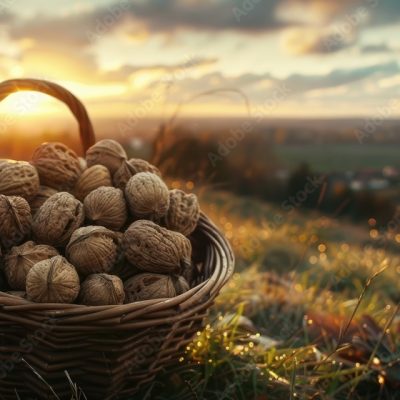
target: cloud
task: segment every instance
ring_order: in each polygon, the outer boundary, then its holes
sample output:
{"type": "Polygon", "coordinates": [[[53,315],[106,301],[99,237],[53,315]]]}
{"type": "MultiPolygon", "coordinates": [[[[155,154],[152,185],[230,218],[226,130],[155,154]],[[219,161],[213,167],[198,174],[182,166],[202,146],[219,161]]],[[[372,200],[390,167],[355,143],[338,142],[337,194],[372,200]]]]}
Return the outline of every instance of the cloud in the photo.
{"type": "Polygon", "coordinates": [[[339,86],[346,84],[349,84],[362,81],[368,78],[375,79],[392,76],[398,74],[400,71],[397,61],[368,66],[351,69],[341,69],[335,70],[323,77],[319,77],[302,81],[301,86],[305,89],[309,90],[313,88],[323,88],[339,86]]]}
{"type": "Polygon", "coordinates": [[[399,73],[400,69],[398,63],[395,61],[351,69],[336,69],[325,75],[308,75],[294,74],[285,79],[285,83],[294,91],[304,91],[341,86],[363,80],[367,78],[376,77],[385,77],[392,76],[399,73]]]}
{"type": "MultiPolygon", "coordinates": [[[[229,30],[245,33],[270,32],[289,27],[304,26],[304,16],[313,14],[316,18],[313,22],[317,25],[324,21],[337,24],[351,23],[354,29],[370,25],[380,25],[392,23],[400,20],[400,2],[396,0],[338,0],[329,2],[325,0],[205,0],[201,1],[185,0],[117,0],[108,6],[90,8],[66,15],[47,16],[39,15],[29,20],[14,24],[10,34],[16,39],[27,37],[56,44],[63,43],[81,47],[89,45],[97,38],[112,32],[123,22],[129,21],[130,25],[142,25],[150,32],[169,33],[180,30],[207,31],[215,32],[229,30]],[[367,21],[354,20],[355,15],[362,12],[366,14],[367,21]]],[[[0,13],[0,22],[10,22],[12,17],[7,11],[0,13]]]]}
{"type": "Polygon", "coordinates": [[[313,22],[318,26],[321,22],[330,22],[343,16],[356,4],[363,0],[337,0],[333,1],[319,0],[281,0],[282,5],[280,9],[282,15],[284,15],[286,19],[293,22],[294,24],[300,20],[311,23],[313,22]]]}
{"type": "Polygon", "coordinates": [[[371,44],[365,45],[360,48],[360,53],[364,54],[379,53],[390,53],[394,51],[394,49],[390,47],[385,43],[381,42],[383,43],[371,44]]]}
{"type": "Polygon", "coordinates": [[[19,39],[28,38],[54,46],[73,46],[77,48],[90,46],[95,41],[117,29],[122,22],[127,22],[133,26],[140,25],[153,33],[170,33],[182,29],[198,31],[214,31],[231,30],[247,32],[268,31],[283,28],[286,24],[276,18],[276,10],[280,4],[280,0],[271,0],[259,2],[250,0],[245,0],[236,4],[230,0],[205,0],[201,2],[186,0],[153,0],[139,1],[119,0],[109,6],[96,8],[60,16],[47,16],[39,15],[27,21],[20,21],[13,25],[9,32],[13,39],[19,39]],[[245,2],[252,4],[253,8],[249,10],[244,6],[245,2]]]}
{"type": "MultiPolygon", "coordinates": [[[[252,110],[264,109],[272,115],[316,115],[320,113],[327,115],[349,114],[356,113],[364,114],[372,111],[387,100],[388,91],[374,87],[382,79],[390,79],[399,75],[400,69],[396,61],[357,68],[336,69],[326,74],[317,75],[311,74],[294,74],[282,79],[270,74],[244,74],[236,76],[228,76],[219,72],[209,73],[198,79],[188,77],[182,80],[177,80],[167,93],[166,97],[168,105],[179,104],[186,104],[188,100],[201,93],[214,91],[224,88],[231,88],[239,90],[247,95],[250,100],[252,110]],[[370,91],[374,86],[373,97],[370,91]]],[[[198,97],[195,102],[199,109],[212,105],[213,109],[230,110],[236,112],[242,112],[242,104],[234,94],[222,96],[219,92],[211,96],[198,97]]],[[[144,93],[132,93],[125,98],[127,104],[136,103],[147,100],[144,93]]],[[[146,94],[152,93],[150,89],[146,94]]]]}
{"type": "Polygon", "coordinates": [[[334,1],[318,0],[283,0],[286,4],[286,8],[292,8],[297,11],[302,8],[308,13],[312,13],[316,15],[325,22],[338,22],[342,23],[346,21],[350,23],[354,23],[354,18],[357,14],[368,13],[368,25],[386,25],[394,23],[400,20],[400,2],[397,0],[338,0],[334,1]]]}
{"type": "Polygon", "coordinates": [[[15,15],[10,12],[7,8],[6,5],[2,5],[0,2],[0,24],[4,24],[7,25],[13,21],[14,21],[15,17],[15,15]]]}
{"type": "Polygon", "coordinates": [[[285,78],[280,79],[270,74],[245,74],[232,77],[228,77],[219,72],[207,74],[198,79],[189,78],[177,82],[172,93],[176,101],[182,101],[186,98],[206,90],[211,90],[219,88],[233,88],[241,90],[248,94],[250,99],[256,102],[266,98],[275,90],[284,87],[288,89],[293,95],[298,95],[309,92],[319,90],[323,93],[323,90],[333,88],[342,88],[346,85],[353,84],[368,79],[378,79],[394,76],[400,73],[400,68],[397,62],[391,62],[350,69],[336,69],[326,74],[321,75],[301,74],[292,74],[285,78]],[[261,84],[266,81],[269,83],[268,88],[261,84]]]}
{"type": "Polygon", "coordinates": [[[370,12],[370,24],[379,26],[393,24],[400,21],[400,2],[397,0],[364,0],[369,8],[370,12]]]}
{"type": "Polygon", "coordinates": [[[105,72],[101,74],[101,78],[105,80],[120,81],[126,80],[133,74],[141,72],[157,72],[166,76],[172,73],[176,73],[198,67],[210,66],[215,64],[218,61],[217,58],[207,58],[195,57],[191,58],[189,57],[186,61],[173,64],[153,64],[137,66],[133,65],[124,65],[114,70],[105,72]]]}
{"type": "Polygon", "coordinates": [[[21,52],[20,59],[21,64],[26,71],[29,71],[29,75],[33,77],[49,79],[64,79],[90,83],[94,83],[98,82],[98,76],[99,72],[96,58],[93,54],[83,49],[78,49],[68,46],[60,46],[57,48],[43,44],[35,43],[21,52]]]}
{"type": "MultiPolygon", "coordinates": [[[[135,102],[139,98],[149,97],[164,77],[172,77],[173,83],[168,91],[171,101],[180,102],[199,92],[225,87],[240,89],[248,93],[250,99],[255,103],[264,101],[274,89],[284,86],[288,87],[296,99],[311,93],[311,98],[328,96],[333,97],[343,92],[348,96],[347,86],[372,82],[376,79],[388,79],[400,73],[398,64],[394,62],[363,66],[363,56],[368,53],[389,52],[390,48],[384,43],[360,45],[357,63],[361,67],[337,69],[322,75],[305,73],[293,74],[283,79],[268,73],[232,75],[233,71],[257,70],[251,64],[238,50],[227,50],[225,63],[217,64],[218,59],[213,57],[221,47],[223,52],[229,47],[222,41],[235,40],[238,36],[247,47],[253,37],[260,42],[260,59],[270,47],[269,38],[261,37],[260,33],[282,32],[282,43],[287,51],[296,55],[325,55],[338,52],[355,45],[362,30],[369,26],[391,22],[398,16],[382,16],[392,12],[398,7],[392,0],[340,0],[333,2],[321,0],[206,0],[202,2],[193,0],[118,0],[109,6],[95,6],[66,14],[40,15],[24,19],[0,13],[0,23],[6,24],[8,33],[14,47],[9,52],[16,58],[8,63],[2,62],[0,73],[6,76],[17,65],[25,73],[35,77],[74,82],[96,88],[109,85],[122,86],[122,94],[115,95],[122,101],[135,102]],[[132,53],[117,60],[107,60],[103,55],[126,31],[141,32],[154,36],[148,43],[140,43],[132,53]],[[193,50],[204,56],[182,61],[182,48],[197,41],[190,42],[193,32],[207,32],[201,38],[217,37],[219,47],[209,48],[203,42],[193,50]],[[154,62],[148,53],[154,53],[163,46],[168,47],[168,63],[154,62]],[[142,66],[129,61],[140,56],[140,51],[146,52],[142,66]],[[227,68],[226,63],[232,60],[238,63],[238,68],[227,68]],[[177,40],[167,45],[165,39],[173,36],[175,32],[177,40]],[[112,70],[102,70],[100,65],[116,68],[112,70]],[[359,7],[364,7],[365,12],[361,13],[359,7]],[[117,67],[119,62],[127,64],[117,67]],[[372,1],[379,2],[375,7],[372,1]],[[229,70],[231,75],[223,73],[229,70]]],[[[132,49],[125,36],[121,49],[132,49]]],[[[284,70],[308,72],[295,65],[284,70]]],[[[99,98],[99,102],[115,100],[111,95],[99,98]]],[[[315,59],[322,60],[329,66],[328,56],[315,59]]],[[[279,58],[278,49],[276,63],[287,61],[279,58]]],[[[118,55],[118,49],[113,49],[112,53],[118,55]]]]}
{"type": "Polygon", "coordinates": [[[9,31],[10,37],[15,40],[28,39],[46,46],[56,48],[65,47],[69,47],[78,49],[87,46],[91,44],[90,35],[91,29],[94,29],[95,23],[92,19],[93,15],[90,13],[85,13],[81,14],[74,14],[64,17],[37,16],[27,21],[16,21],[9,31]]]}
{"type": "Polygon", "coordinates": [[[117,83],[128,84],[130,80],[143,80],[144,76],[149,81],[153,77],[158,81],[161,79],[167,80],[196,69],[213,66],[218,61],[216,58],[190,57],[180,62],[172,64],[163,64],[159,63],[142,65],[125,64],[115,69],[105,71],[99,68],[96,58],[91,52],[82,50],[78,51],[69,47],[64,47],[57,49],[36,44],[23,52],[20,58],[21,64],[30,70],[30,75],[35,77],[53,80],[61,79],[87,83],[91,85],[102,84],[115,84],[117,83]]]}
{"type": "MultiPolygon", "coordinates": [[[[309,21],[307,25],[286,30],[283,42],[285,49],[290,53],[297,55],[334,53],[352,46],[356,43],[362,31],[372,27],[391,24],[400,20],[400,2],[396,0],[351,0],[331,2],[316,0],[287,0],[288,9],[293,8],[301,19],[301,13],[307,10],[309,15],[313,13],[319,16],[317,20],[309,21]],[[300,4],[305,8],[299,9],[300,4]]],[[[390,52],[390,49],[383,45],[377,46],[365,46],[360,53],[390,52]]]]}
{"type": "MultiPolygon", "coordinates": [[[[281,0],[287,5],[283,9],[286,20],[291,22],[294,28],[285,33],[283,44],[288,52],[297,55],[335,53],[352,46],[357,42],[363,31],[373,28],[398,23],[400,19],[400,2],[396,0],[339,0],[335,1],[317,0],[281,0]]],[[[382,47],[374,49],[366,49],[365,53],[372,52],[389,52],[382,47]]]]}
{"type": "Polygon", "coordinates": [[[205,0],[201,1],[187,0],[117,0],[108,6],[99,6],[85,9],[65,15],[39,15],[27,20],[17,19],[6,13],[0,13],[0,23],[3,21],[9,25],[9,33],[12,40],[30,39],[44,47],[58,50],[60,46],[72,48],[78,52],[82,49],[86,50],[102,38],[112,34],[123,25],[128,30],[146,35],[146,32],[168,35],[183,30],[198,32],[213,32],[232,31],[244,34],[255,34],[277,32],[288,29],[284,34],[284,46],[290,53],[298,55],[334,53],[353,45],[357,40],[360,31],[372,25],[379,25],[391,23],[400,19],[400,2],[396,0],[340,0],[329,2],[322,0],[205,0]]]}
{"type": "MultiPolygon", "coordinates": [[[[121,28],[166,35],[179,30],[200,30],[215,31],[227,29],[248,32],[277,29],[282,25],[275,17],[275,9],[281,1],[275,0],[254,4],[255,9],[237,20],[234,13],[235,4],[230,0],[206,0],[202,2],[187,0],[151,0],[141,1],[119,0],[108,6],[90,8],[63,15],[37,15],[32,18],[24,19],[18,18],[8,23],[8,35],[15,46],[20,49],[21,63],[30,66],[29,73],[34,76],[44,76],[50,79],[62,76],[66,79],[76,79],[89,83],[104,82],[108,80],[123,81],[140,70],[157,70],[164,74],[173,70],[180,69],[182,65],[146,65],[141,68],[135,65],[125,65],[111,72],[101,72],[96,55],[96,44],[107,37],[111,37],[121,28]]],[[[197,59],[191,67],[210,65],[216,61],[206,57],[206,59],[197,59]]],[[[240,1],[238,6],[243,7],[240,1]]]]}
{"type": "Polygon", "coordinates": [[[340,35],[336,32],[329,29],[301,28],[293,28],[286,32],[283,37],[283,44],[285,49],[291,54],[297,55],[314,54],[322,54],[335,53],[351,46],[356,42],[357,34],[348,30],[345,35],[340,35]]]}
{"type": "Polygon", "coordinates": [[[144,2],[134,2],[130,11],[133,18],[143,21],[151,31],[164,32],[169,32],[184,28],[185,29],[213,31],[226,30],[248,31],[252,32],[257,31],[265,31],[278,29],[286,25],[277,18],[276,14],[281,1],[279,0],[258,1],[250,0],[245,1],[217,0],[192,1],[176,0],[148,0],[144,2]]]}

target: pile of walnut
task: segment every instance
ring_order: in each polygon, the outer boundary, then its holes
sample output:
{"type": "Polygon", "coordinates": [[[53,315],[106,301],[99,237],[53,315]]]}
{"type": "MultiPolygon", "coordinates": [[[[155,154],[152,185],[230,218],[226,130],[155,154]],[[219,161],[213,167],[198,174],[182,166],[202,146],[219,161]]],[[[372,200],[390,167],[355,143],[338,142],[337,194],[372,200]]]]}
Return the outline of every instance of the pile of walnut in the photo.
{"type": "Polygon", "coordinates": [[[35,150],[30,163],[6,160],[0,160],[0,255],[1,264],[0,290],[39,303],[75,303],[92,306],[103,305],[114,305],[158,298],[170,298],[189,290],[194,267],[192,261],[192,245],[188,237],[196,228],[200,214],[199,205],[195,194],[187,194],[180,190],[169,190],[156,167],[141,159],[128,159],[123,147],[115,140],[101,140],[94,145],[86,152],[86,160],[78,157],[71,149],[60,143],[44,143],[35,150]]]}

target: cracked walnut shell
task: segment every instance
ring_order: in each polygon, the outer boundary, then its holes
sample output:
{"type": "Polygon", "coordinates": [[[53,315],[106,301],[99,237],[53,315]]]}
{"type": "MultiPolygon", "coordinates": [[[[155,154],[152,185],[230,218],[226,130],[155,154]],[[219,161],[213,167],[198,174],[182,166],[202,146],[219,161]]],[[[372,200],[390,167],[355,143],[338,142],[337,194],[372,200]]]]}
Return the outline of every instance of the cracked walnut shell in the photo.
{"type": "Polygon", "coordinates": [[[161,177],[161,174],[157,167],[144,160],[140,159],[135,159],[133,158],[128,161],[124,161],[116,172],[113,176],[113,180],[114,186],[124,190],[129,179],[136,174],[142,172],[150,172],[155,174],[161,177]]]}
{"type": "Polygon", "coordinates": [[[105,274],[93,274],[88,276],[82,284],[79,299],[81,304],[90,306],[113,305],[119,305],[124,303],[125,294],[123,282],[118,276],[105,274]]]}
{"type": "Polygon", "coordinates": [[[84,276],[96,273],[106,272],[110,271],[116,261],[117,255],[118,239],[116,234],[110,230],[100,226],[88,226],[77,229],[73,234],[66,248],[66,255],[69,260],[76,268],[79,273],[84,276]]]}
{"type": "Polygon", "coordinates": [[[200,215],[200,209],[196,194],[187,194],[181,190],[175,189],[170,191],[170,203],[168,211],[165,217],[165,225],[168,229],[179,232],[186,236],[190,235],[196,228],[200,215]]]}
{"type": "Polygon", "coordinates": [[[9,286],[14,290],[19,290],[24,291],[26,287],[26,277],[29,271],[36,263],[53,257],[59,255],[58,251],[53,247],[46,245],[36,245],[33,241],[29,241],[19,246],[14,246],[5,257],[5,266],[4,270],[9,286]]]}
{"type": "Polygon", "coordinates": [[[6,248],[8,248],[21,243],[30,232],[32,224],[32,220],[30,206],[24,198],[16,196],[10,196],[0,195],[0,243],[6,248]]]}
{"type": "Polygon", "coordinates": [[[111,174],[114,174],[121,165],[124,160],[126,160],[127,156],[125,151],[121,145],[117,141],[110,139],[105,139],[99,141],[92,146],[87,150],[86,156],[87,166],[90,167],[94,165],[99,164],[103,165],[108,168],[111,174]]]}
{"type": "Polygon", "coordinates": [[[178,232],[170,231],[150,221],[144,220],[139,220],[130,225],[124,234],[122,242],[122,247],[128,261],[139,269],[147,272],[173,274],[179,274],[191,264],[191,254],[192,250],[190,241],[184,236],[178,232]]]}
{"type": "Polygon", "coordinates": [[[34,216],[32,229],[35,240],[40,243],[49,244],[58,247],[66,244],[75,230],[81,226],[84,221],[84,217],[83,204],[70,194],[66,192],[59,192],[52,196],[42,205],[34,216]]]}
{"type": "Polygon", "coordinates": [[[56,256],[46,260],[40,261],[33,266],[28,273],[27,277],[26,288],[27,296],[29,300],[39,303],[73,303],[76,299],[79,293],[80,287],[80,283],[78,274],[74,267],[63,256],[56,256]]]}
{"type": "Polygon", "coordinates": [[[75,152],[63,144],[56,142],[52,142],[50,143],[44,143],[36,149],[32,157],[32,163],[38,171],[41,184],[59,190],[69,190],[74,187],[77,180],[81,173],[81,169],[79,159],[75,152]]]}
{"type": "Polygon", "coordinates": [[[166,185],[158,175],[147,172],[136,173],[132,178],[130,178],[125,188],[125,194],[131,211],[134,216],[138,218],[154,220],[157,221],[166,214],[169,206],[169,191],[166,185]]]}
{"type": "Polygon", "coordinates": [[[185,279],[181,276],[156,274],[150,273],[142,273],[127,280],[124,285],[125,293],[125,302],[130,303],[138,301],[162,298],[171,298],[184,293],[189,290],[189,285],[185,279]]]}
{"type": "Polygon", "coordinates": [[[24,198],[29,201],[31,199],[38,193],[39,187],[39,176],[35,167],[26,162],[5,162],[0,167],[0,194],[11,196],[19,196],[24,198]]]}
{"type": "Polygon", "coordinates": [[[84,201],[84,209],[87,220],[96,225],[100,225],[112,230],[118,231],[125,225],[128,215],[126,202],[122,190],[112,187],[101,187],[96,189],[87,195],[84,201]]]}

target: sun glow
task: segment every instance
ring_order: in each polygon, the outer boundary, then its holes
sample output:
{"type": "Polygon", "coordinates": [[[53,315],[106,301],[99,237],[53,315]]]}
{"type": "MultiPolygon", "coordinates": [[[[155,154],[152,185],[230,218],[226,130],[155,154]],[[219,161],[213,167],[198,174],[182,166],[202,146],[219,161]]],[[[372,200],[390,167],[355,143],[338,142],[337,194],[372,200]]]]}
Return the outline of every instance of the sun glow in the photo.
{"type": "Polygon", "coordinates": [[[23,91],[12,94],[2,102],[0,106],[1,112],[10,115],[16,115],[20,116],[29,115],[38,115],[43,113],[47,111],[51,103],[50,97],[46,95],[32,91],[23,91]]]}
{"type": "Polygon", "coordinates": [[[60,81],[59,84],[71,91],[71,92],[77,96],[84,102],[88,100],[92,100],[108,98],[107,99],[117,98],[123,95],[126,91],[126,87],[122,84],[115,84],[111,83],[105,84],[90,85],[75,81],[60,81]]]}
{"type": "Polygon", "coordinates": [[[131,75],[130,80],[131,85],[136,89],[143,89],[147,87],[149,85],[154,82],[160,81],[163,77],[167,78],[168,74],[164,71],[161,69],[154,69],[156,70],[148,71],[139,71],[131,75]]]}

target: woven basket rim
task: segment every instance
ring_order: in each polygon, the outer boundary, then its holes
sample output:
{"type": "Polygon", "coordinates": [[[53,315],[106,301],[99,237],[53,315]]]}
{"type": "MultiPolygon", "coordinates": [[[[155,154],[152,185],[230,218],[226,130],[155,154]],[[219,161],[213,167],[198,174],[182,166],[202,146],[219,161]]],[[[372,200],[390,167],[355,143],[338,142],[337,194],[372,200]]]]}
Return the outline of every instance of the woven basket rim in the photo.
{"type": "MultiPolygon", "coordinates": [[[[202,212],[200,217],[198,229],[203,230],[209,230],[214,233],[214,244],[219,250],[220,254],[225,254],[226,258],[225,265],[221,265],[221,271],[215,269],[210,276],[202,282],[193,287],[184,293],[171,298],[165,298],[137,301],[130,303],[119,305],[91,306],[78,304],[58,303],[36,303],[0,290],[0,309],[24,311],[50,311],[61,314],[65,312],[69,315],[76,314],[106,313],[112,311],[118,311],[118,314],[124,314],[128,312],[140,311],[140,315],[146,314],[145,309],[153,310],[160,307],[167,308],[178,305],[186,304],[186,302],[195,303],[199,296],[199,292],[209,293],[219,291],[229,279],[233,273],[234,257],[233,252],[229,243],[223,236],[220,231],[208,217],[202,212]],[[4,299],[8,299],[6,306],[4,303],[4,299]]],[[[186,305],[185,309],[189,307],[186,305]]]]}

